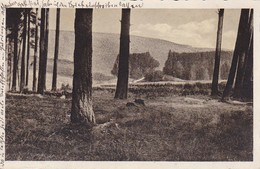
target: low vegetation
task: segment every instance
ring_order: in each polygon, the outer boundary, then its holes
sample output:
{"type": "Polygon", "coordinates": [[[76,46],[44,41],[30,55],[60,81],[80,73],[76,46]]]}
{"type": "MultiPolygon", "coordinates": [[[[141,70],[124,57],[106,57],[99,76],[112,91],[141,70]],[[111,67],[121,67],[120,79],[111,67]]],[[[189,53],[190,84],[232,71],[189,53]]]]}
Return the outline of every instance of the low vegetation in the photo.
{"type": "Polygon", "coordinates": [[[252,105],[240,104],[236,105],[220,102],[205,95],[195,95],[183,96],[171,94],[158,96],[157,94],[147,91],[146,95],[137,95],[131,92],[129,99],[124,101],[113,99],[114,93],[109,90],[94,90],[94,110],[96,115],[97,125],[90,129],[83,126],[74,125],[70,123],[70,113],[71,99],[63,99],[53,96],[7,94],[6,103],[6,160],[113,160],[122,160],[137,161],[141,160],[178,161],[249,161],[253,160],[253,120],[252,105]],[[145,105],[136,104],[132,101],[136,98],[144,98],[145,105]],[[126,106],[128,102],[134,103],[126,106]]]}

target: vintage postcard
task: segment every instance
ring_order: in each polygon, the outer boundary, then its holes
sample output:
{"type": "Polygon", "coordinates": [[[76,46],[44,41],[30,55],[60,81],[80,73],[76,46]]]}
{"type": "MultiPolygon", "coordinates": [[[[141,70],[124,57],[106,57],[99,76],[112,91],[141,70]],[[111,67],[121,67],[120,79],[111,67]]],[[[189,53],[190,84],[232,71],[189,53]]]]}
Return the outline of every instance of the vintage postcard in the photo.
{"type": "Polygon", "coordinates": [[[1,3],[1,39],[0,58],[1,72],[0,101],[2,108],[0,112],[1,132],[0,168],[14,169],[77,168],[234,168],[259,168],[259,143],[260,139],[258,104],[259,61],[260,17],[260,1],[218,1],[214,2],[205,0],[151,0],[86,1],[74,0],[70,1],[44,0],[7,0],[1,3]]]}

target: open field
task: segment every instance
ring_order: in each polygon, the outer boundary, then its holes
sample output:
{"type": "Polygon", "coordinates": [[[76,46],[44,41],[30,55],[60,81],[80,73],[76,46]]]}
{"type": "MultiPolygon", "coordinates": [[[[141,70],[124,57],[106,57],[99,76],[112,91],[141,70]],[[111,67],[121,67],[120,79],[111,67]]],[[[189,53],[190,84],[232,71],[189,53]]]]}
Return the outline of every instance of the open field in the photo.
{"type": "Polygon", "coordinates": [[[223,103],[206,95],[192,95],[184,96],[178,95],[152,96],[152,94],[141,95],[129,94],[129,99],[124,101],[113,99],[114,93],[108,90],[94,90],[94,110],[96,114],[97,125],[90,129],[84,127],[71,124],[69,114],[71,100],[47,96],[31,95],[7,94],[6,101],[6,160],[115,160],[130,161],[135,160],[186,161],[253,161],[253,114],[252,105],[242,104],[233,104],[223,103]],[[140,105],[126,106],[126,102],[132,102],[136,97],[145,99],[145,106],[140,105]]]}

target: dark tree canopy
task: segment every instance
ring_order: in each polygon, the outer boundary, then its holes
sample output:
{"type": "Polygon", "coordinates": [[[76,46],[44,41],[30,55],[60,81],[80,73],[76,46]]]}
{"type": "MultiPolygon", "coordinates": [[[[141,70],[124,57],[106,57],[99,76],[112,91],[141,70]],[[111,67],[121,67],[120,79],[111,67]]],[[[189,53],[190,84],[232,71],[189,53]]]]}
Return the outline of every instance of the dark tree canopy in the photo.
{"type": "MultiPolygon", "coordinates": [[[[154,71],[155,69],[155,68],[159,67],[159,62],[152,57],[149,52],[145,52],[147,53],[136,53],[130,54],[129,61],[129,74],[130,78],[137,79],[144,77],[147,73],[150,73],[154,71]]],[[[113,68],[111,72],[111,74],[116,75],[117,77],[118,67],[119,57],[117,57],[113,68]]]]}
{"type": "MultiPolygon", "coordinates": [[[[163,73],[167,75],[170,75],[181,79],[190,80],[208,80],[212,79],[213,73],[215,52],[214,51],[210,52],[206,52],[186,53],[178,53],[170,51],[169,52],[168,57],[165,63],[165,65],[163,69],[163,73]]],[[[223,52],[221,52],[222,59],[220,63],[220,69],[225,70],[227,70],[222,68],[226,64],[230,65],[232,56],[232,52],[221,51],[223,52]]],[[[222,72],[220,78],[221,79],[225,79],[228,74],[228,72],[222,72]]]]}

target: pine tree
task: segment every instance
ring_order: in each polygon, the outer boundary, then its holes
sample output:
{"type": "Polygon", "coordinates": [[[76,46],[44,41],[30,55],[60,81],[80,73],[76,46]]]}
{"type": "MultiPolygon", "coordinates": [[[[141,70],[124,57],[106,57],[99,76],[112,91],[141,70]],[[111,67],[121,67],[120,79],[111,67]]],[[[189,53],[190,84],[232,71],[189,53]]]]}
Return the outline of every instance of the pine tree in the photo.
{"type": "Polygon", "coordinates": [[[74,62],[73,86],[72,100],[71,115],[71,123],[82,123],[90,126],[95,123],[95,117],[93,109],[92,96],[92,23],[93,9],[76,9],[75,26],[75,39],[74,62]]]}
{"type": "Polygon", "coordinates": [[[118,77],[116,90],[115,97],[117,99],[126,99],[127,97],[128,89],[128,85],[129,67],[129,55],[130,55],[129,51],[130,35],[129,36],[130,28],[130,9],[122,9],[121,29],[120,42],[119,60],[118,77]]]}

